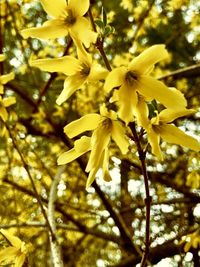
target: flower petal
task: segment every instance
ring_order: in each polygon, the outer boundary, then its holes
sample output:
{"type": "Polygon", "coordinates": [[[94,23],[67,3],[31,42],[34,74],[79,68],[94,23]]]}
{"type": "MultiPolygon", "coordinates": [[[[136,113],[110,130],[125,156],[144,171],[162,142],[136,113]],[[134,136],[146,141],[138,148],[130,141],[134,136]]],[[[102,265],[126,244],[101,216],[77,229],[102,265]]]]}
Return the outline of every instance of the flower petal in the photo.
{"type": "Polygon", "coordinates": [[[109,101],[111,103],[115,102],[119,100],[118,94],[118,90],[114,90],[112,96],[109,101]]]}
{"type": "Polygon", "coordinates": [[[109,152],[107,148],[108,147],[106,147],[101,156],[100,162],[99,166],[94,167],[90,172],[88,177],[86,185],[86,189],[92,184],[95,179],[96,174],[100,167],[102,166],[102,175],[104,180],[107,181],[111,181],[112,179],[110,175],[108,170],[109,158],[109,152]]]}
{"type": "Polygon", "coordinates": [[[85,46],[87,48],[89,47],[91,43],[95,43],[97,38],[97,33],[91,30],[90,27],[90,22],[84,17],[79,17],[74,24],[70,27],[69,32],[71,37],[76,40],[77,39],[79,39],[85,46]]]}
{"type": "Polygon", "coordinates": [[[74,148],[73,148],[70,150],[61,154],[58,159],[57,161],[58,165],[61,165],[66,164],[74,160],[90,150],[91,145],[90,147],[91,138],[86,136],[83,136],[78,140],[74,142],[74,148]]]}
{"type": "Polygon", "coordinates": [[[55,102],[59,105],[60,105],[65,101],[77,90],[81,87],[86,80],[87,79],[83,77],[78,74],[77,74],[67,77],[64,83],[64,87],[61,93],[55,102]]]}
{"type": "Polygon", "coordinates": [[[16,256],[14,267],[22,267],[25,261],[26,257],[26,255],[24,254],[19,255],[21,254],[17,255],[17,258],[16,256]]]}
{"type": "Polygon", "coordinates": [[[61,16],[64,12],[67,6],[66,1],[67,0],[56,0],[56,5],[54,1],[50,0],[40,0],[41,4],[42,4],[43,8],[47,14],[53,17],[57,17],[61,16]]]}
{"type": "Polygon", "coordinates": [[[100,126],[96,129],[94,131],[91,138],[91,151],[88,163],[86,167],[86,172],[88,172],[95,168],[100,168],[101,158],[105,148],[107,147],[110,140],[111,134],[109,127],[104,126],[102,125],[98,125],[100,126]]]}
{"type": "Polygon", "coordinates": [[[5,84],[11,80],[13,80],[15,76],[15,73],[13,72],[8,73],[10,74],[1,75],[0,78],[0,82],[1,84],[5,84]]]}
{"type": "Polygon", "coordinates": [[[158,159],[162,161],[163,160],[163,156],[161,151],[159,143],[160,143],[160,135],[155,132],[151,127],[151,125],[148,131],[147,130],[148,137],[148,141],[151,146],[152,150],[152,152],[158,159]]]}
{"type": "Polygon", "coordinates": [[[107,147],[106,146],[103,157],[102,172],[103,179],[108,182],[112,180],[111,176],[110,175],[108,170],[109,162],[109,151],[107,147]]]}
{"type": "Polygon", "coordinates": [[[168,87],[169,91],[170,89],[171,91],[175,96],[176,94],[176,98],[179,99],[179,106],[173,108],[176,109],[180,109],[180,106],[182,106],[182,108],[186,107],[187,105],[187,101],[183,93],[177,89],[173,87],[168,87]]]}
{"type": "Polygon", "coordinates": [[[127,124],[130,122],[134,120],[134,107],[136,107],[137,101],[137,94],[135,90],[133,88],[126,85],[122,85],[118,91],[118,97],[119,109],[118,113],[120,118],[127,124]]]}
{"type": "MultiPolygon", "coordinates": [[[[97,155],[99,156],[98,163],[99,164],[93,164],[93,165],[90,170],[90,168],[88,164],[86,167],[86,171],[88,171],[90,172],[86,183],[86,189],[93,183],[96,177],[96,174],[98,170],[99,170],[102,165],[103,169],[103,175],[107,175],[108,174],[108,170],[107,166],[108,164],[108,159],[106,158],[105,151],[107,149],[105,146],[105,150],[103,150],[101,154],[97,155]],[[107,162],[104,162],[104,160],[107,161],[107,162]]],[[[109,178],[106,176],[102,177],[105,178],[109,178]]],[[[91,157],[91,154],[90,155],[91,157]]]]}
{"type": "Polygon", "coordinates": [[[180,117],[187,116],[192,114],[196,112],[195,110],[191,109],[184,109],[180,110],[172,109],[165,109],[161,111],[159,115],[159,121],[164,123],[168,123],[171,122],[180,117]]]}
{"type": "Polygon", "coordinates": [[[89,4],[89,0],[68,0],[68,8],[73,10],[76,15],[81,16],[82,16],[88,11],[90,3],[89,4]]]}
{"type": "Polygon", "coordinates": [[[126,71],[126,68],[124,67],[121,67],[117,68],[113,70],[109,73],[107,77],[104,85],[104,89],[107,93],[111,91],[114,87],[118,87],[122,85],[123,84],[126,71]]]}
{"type": "Polygon", "coordinates": [[[21,33],[21,34],[25,39],[29,37],[37,38],[42,39],[52,39],[65,36],[68,34],[68,28],[66,24],[65,25],[63,20],[56,19],[52,19],[54,20],[50,20],[44,23],[43,26],[39,27],[35,27],[27,29],[22,30],[21,33]]]}
{"type": "Polygon", "coordinates": [[[64,57],[53,59],[41,59],[30,61],[30,65],[34,67],[36,67],[44,71],[55,72],[59,72],[64,73],[67,75],[72,75],[79,71],[81,67],[81,62],[77,59],[71,56],[62,56],[64,57]]]}
{"type": "Polygon", "coordinates": [[[122,154],[126,154],[128,151],[129,142],[128,141],[125,135],[125,129],[120,122],[116,121],[113,121],[112,126],[112,138],[118,146],[120,149],[122,153],[122,154]]]}
{"type": "Polygon", "coordinates": [[[86,189],[88,189],[88,187],[92,184],[96,177],[96,174],[99,168],[97,167],[95,168],[94,168],[90,171],[86,184],[86,189]]]}
{"type": "Polygon", "coordinates": [[[117,114],[116,112],[112,110],[108,110],[105,103],[103,103],[100,107],[100,113],[102,117],[106,117],[112,120],[117,120],[117,114]]]}
{"type": "Polygon", "coordinates": [[[149,124],[149,120],[148,118],[149,112],[148,107],[144,99],[144,97],[138,94],[138,101],[136,107],[134,109],[134,115],[135,115],[137,119],[138,125],[144,128],[145,129],[147,129],[149,124]]]}
{"type": "Polygon", "coordinates": [[[4,122],[7,121],[8,117],[8,113],[4,106],[0,106],[0,116],[4,122]]]}
{"type": "Polygon", "coordinates": [[[98,81],[103,79],[104,81],[109,72],[107,71],[109,70],[107,70],[100,65],[96,63],[93,63],[90,71],[89,78],[88,76],[89,81],[98,81]]]}
{"type": "Polygon", "coordinates": [[[7,247],[0,251],[0,263],[1,263],[6,260],[13,261],[13,259],[15,259],[17,255],[18,251],[15,247],[7,247]]]}
{"type": "Polygon", "coordinates": [[[16,103],[16,98],[14,97],[7,97],[2,100],[4,107],[7,107],[16,103]]]}
{"type": "Polygon", "coordinates": [[[17,237],[12,234],[7,230],[3,229],[0,230],[0,231],[3,236],[9,241],[12,246],[18,249],[22,248],[21,247],[22,241],[17,237]]]}
{"type": "Polygon", "coordinates": [[[176,90],[172,90],[170,89],[161,82],[151,77],[147,76],[141,76],[137,83],[137,89],[139,93],[146,97],[150,100],[156,99],[157,100],[166,107],[174,109],[183,108],[183,100],[182,95],[179,94],[176,90]]]}
{"type": "Polygon", "coordinates": [[[90,150],[91,148],[91,137],[86,136],[82,136],[80,139],[74,142],[74,147],[76,151],[80,153],[84,153],[90,150]]]}
{"type": "Polygon", "coordinates": [[[101,118],[102,117],[98,114],[94,114],[96,113],[92,114],[88,114],[82,117],[81,118],[70,123],[64,127],[64,131],[66,135],[70,138],[72,138],[82,133],[82,132],[94,130],[98,125],[101,118]]]}
{"type": "Polygon", "coordinates": [[[63,153],[58,157],[57,164],[59,165],[63,165],[73,161],[77,158],[81,156],[84,153],[80,153],[78,152],[73,148],[69,150],[68,151],[63,153]]]}
{"type": "Polygon", "coordinates": [[[195,151],[200,151],[200,143],[194,138],[186,134],[174,125],[170,125],[166,124],[167,125],[159,126],[158,132],[159,131],[161,138],[170,143],[177,144],[191,149],[195,151]]]}
{"type": "Polygon", "coordinates": [[[129,69],[133,71],[136,71],[141,74],[145,74],[148,72],[149,74],[149,70],[152,70],[152,66],[155,64],[168,56],[168,53],[166,49],[165,50],[165,45],[159,44],[161,45],[154,45],[147,49],[143,51],[140,55],[136,57],[131,61],[129,65],[129,69]]]}
{"type": "Polygon", "coordinates": [[[0,94],[3,94],[4,92],[4,87],[0,82],[0,94]]]}
{"type": "Polygon", "coordinates": [[[85,49],[81,41],[77,39],[74,40],[74,44],[75,44],[77,48],[77,52],[78,58],[80,61],[80,62],[85,64],[86,66],[91,67],[92,63],[92,57],[85,49]]]}

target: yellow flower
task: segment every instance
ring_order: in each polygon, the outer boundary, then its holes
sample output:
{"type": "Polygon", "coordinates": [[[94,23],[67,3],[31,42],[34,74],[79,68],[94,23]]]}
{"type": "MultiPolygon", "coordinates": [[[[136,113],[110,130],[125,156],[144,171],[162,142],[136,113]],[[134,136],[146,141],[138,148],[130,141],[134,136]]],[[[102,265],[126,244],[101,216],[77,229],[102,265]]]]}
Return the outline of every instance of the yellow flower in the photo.
{"type": "Polygon", "coordinates": [[[90,29],[90,23],[84,16],[88,10],[90,5],[89,0],[68,0],[68,5],[66,0],[57,0],[56,2],[51,0],[40,0],[41,4],[48,15],[54,19],[47,21],[40,27],[34,27],[29,29],[25,29],[20,32],[24,38],[32,37],[44,39],[48,39],[61,37],[65,36],[69,33],[72,38],[81,40],[87,48],[91,44],[89,43],[96,42],[97,34],[90,29]]]}
{"type": "Polygon", "coordinates": [[[8,113],[6,109],[6,107],[7,107],[16,103],[16,101],[15,97],[9,97],[1,99],[3,98],[0,95],[0,116],[4,122],[5,121],[8,119],[8,113]]]}
{"type": "Polygon", "coordinates": [[[5,261],[10,263],[14,263],[14,267],[22,267],[25,261],[30,245],[27,245],[23,242],[17,237],[9,233],[9,231],[2,229],[0,231],[3,236],[7,239],[11,246],[7,247],[0,251],[0,261],[1,263],[5,261]]]}
{"type": "Polygon", "coordinates": [[[152,101],[154,98],[166,107],[171,108],[186,107],[186,101],[182,94],[177,90],[171,90],[161,82],[152,77],[149,76],[149,74],[153,69],[155,64],[168,56],[167,52],[164,45],[154,45],[143,52],[132,60],[127,67],[123,66],[117,68],[110,72],[107,77],[104,87],[107,92],[116,87],[120,87],[117,93],[117,98],[119,105],[119,117],[124,120],[127,124],[134,119],[134,109],[137,104],[138,100],[138,93],[143,96],[144,96],[147,101],[152,101]]]}
{"type": "Polygon", "coordinates": [[[90,82],[95,82],[99,80],[104,79],[108,73],[108,71],[95,62],[93,62],[91,57],[85,50],[81,44],[76,42],[77,46],[78,59],[71,56],[65,56],[60,58],[54,59],[41,59],[30,62],[31,66],[37,67],[45,71],[54,72],[61,72],[69,76],[65,80],[63,90],[59,96],[56,102],[59,106],[65,101],[77,90],[87,81],[90,82]]]}
{"type": "Polygon", "coordinates": [[[186,147],[195,151],[200,151],[200,143],[194,138],[186,134],[173,124],[170,124],[171,122],[180,117],[189,115],[195,112],[194,110],[184,108],[186,109],[179,110],[175,110],[165,109],[158,114],[157,115],[157,116],[152,118],[147,126],[146,119],[145,122],[145,127],[147,132],[148,138],[148,140],[152,148],[152,150],[153,154],[157,156],[160,160],[163,160],[163,158],[159,143],[160,143],[160,138],[161,138],[167,142],[179,145],[186,147]]]}
{"type": "Polygon", "coordinates": [[[91,151],[88,163],[86,167],[86,172],[89,172],[89,178],[88,176],[86,187],[89,187],[95,179],[96,172],[101,168],[103,169],[103,176],[105,180],[111,180],[108,170],[108,165],[109,155],[108,148],[111,138],[113,139],[120,149],[123,155],[127,153],[129,144],[126,138],[125,134],[125,130],[122,125],[121,122],[117,121],[117,114],[113,111],[108,111],[103,104],[100,109],[100,114],[88,114],[77,120],[72,122],[64,127],[64,132],[71,138],[75,137],[83,132],[93,130],[93,133],[91,137],[84,136],[80,139],[75,142],[74,148],[68,151],[63,153],[58,159],[58,163],[59,165],[68,163],[72,161],[85,153],[90,150],[91,151]]]}

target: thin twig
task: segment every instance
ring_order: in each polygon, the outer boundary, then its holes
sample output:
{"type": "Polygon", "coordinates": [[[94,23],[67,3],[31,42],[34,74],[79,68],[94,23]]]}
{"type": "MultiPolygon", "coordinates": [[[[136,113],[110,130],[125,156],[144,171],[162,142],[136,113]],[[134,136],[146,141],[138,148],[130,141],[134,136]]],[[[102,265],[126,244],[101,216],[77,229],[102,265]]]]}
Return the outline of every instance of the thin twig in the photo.
{"type": "Polygon", "coordinates": [[[44,219],[45,219],[50,232],[51,232],[52,238],[55,239],[55,236],[52,229],[45,211],[39,194],[36,187],[32,176],[30,170],[29,172],[29,167],[15,139],[12,133],[12,132],[6,122],[5,125],[5,126],[9,134],[12,141],[14,147],[17,151],[21,159],[21,160],[30,180],[33,190],[35,194],[35,196],[41,209],[42,215],[43,213],[44,219]]]}
{"type": "Polygon", "coordinates": [[[145,244],[145,248],[142,259],[141,263],[141,267],[145,267],[147,262],[149,253],[150,245],[150,210],[151,206],[152,198],[150,195],[149,184],[149,179],[146,166],[146,162],[145,157],[146,159],[146,154],[142,148],[139,137],[136,130],[135,124],[134,122],[129,124],[131,130],[134,138],[135,143],[137,147],[137,150],[139,154],[139,159],[141,163],[143,177],[144,177],[145,190],[146,196],[145,200],[146,212],[146,219],[145,244]]]}
{"type": "Polygon", "coordinates": [[[165,80],[169,78],[173,78],[173,80],[176,79],[174,80],[186,77],[199,77],[200,75],[200,63],[196,63],[198,64],[193,65],[183,68],[177,70],[169,73],[169,74],[164,75],[158,78],[160,80],[165,80]]]}

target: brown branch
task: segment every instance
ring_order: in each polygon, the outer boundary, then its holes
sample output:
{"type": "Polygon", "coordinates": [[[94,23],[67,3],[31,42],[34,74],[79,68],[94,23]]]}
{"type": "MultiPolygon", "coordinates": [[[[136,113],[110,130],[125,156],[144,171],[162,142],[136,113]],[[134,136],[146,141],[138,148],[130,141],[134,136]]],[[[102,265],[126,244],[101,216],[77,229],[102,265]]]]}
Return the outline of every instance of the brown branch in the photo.
{"type": "Polygon", "coordinates": [[[162,76],[157,79],[162,80],[167,80],[168,78],[172,78],[176,80],[177,79],[188,77],[190,78],[191,77],[200,77],[200,63],[194,65],[192,65],[188,67],[182,68],[165,75],[162,76]]]}
{"type": "Polygon", "coordinates": [[[139,154],[139,159],[141,163],[142,172],[144,179],[145,188],[146,196],[145,200],[146,212],[146,218],[145,243],[145,251],[144,251],[141,263],[141,267],[145,267],[147,262],[149,253],[150,245],[150,210],[151,206],[152,198],[150,195],[149,184],[149,179],[146,166],[146,162],[145,157],[146,159],[146,153],[143,149],[141,145],[139,137],[136,130],[135,123],[133,122],[134,123],[129,123],[130,128],[132,132],[136,146],[137,146],[137,150],[139,154]]]}

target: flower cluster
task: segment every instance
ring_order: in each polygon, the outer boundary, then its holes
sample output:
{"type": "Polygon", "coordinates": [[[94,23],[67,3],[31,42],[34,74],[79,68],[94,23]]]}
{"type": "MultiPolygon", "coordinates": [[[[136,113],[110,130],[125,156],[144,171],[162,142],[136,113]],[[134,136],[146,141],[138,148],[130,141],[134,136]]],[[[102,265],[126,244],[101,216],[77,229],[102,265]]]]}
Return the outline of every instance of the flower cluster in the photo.
{"type": "Polygon", "coordinates": [[[76,136],[83,132],[93,130],[93,133],[91,137],[84,136],[80,139],[75,142],[74,148],[62,154],[58,159],[58,164],[64,164],[68,163],[90,150],[91,151],[88,163],[86,167],[86,171],[90,173],[89,174],[86,187],[90,186],[93,181],[94,181],[96,172],[102,167],[103,171],[103,175],[104,179],[108,181],[111,180],[108,170],[108,165],[109,153],[108,146],[112,138],[121,150],[122,154],[126,154],[128,151],[128,147],[129,145],[128,140],[125,135],[125,129],[120,121],[117,120],[117,114],[113,111],[108,111],[104,104],[100,108],[100,114],[88,114],[77,120],[72,122],[64,127],[64,132],[71,138],[76,136]]]}
{"type": "Polygon", "coordinates": [[[101,167],[103,171],[103,176],[106,181],[111,179],[108,171],[109,151],[110,140],[113,139],[124,155],[128,152],[129,141],[126,135],[126,129],[130,122],[134,121],[146,130],[148,141],[152,149],[153,154],[161,160],[163,159],[162,153],[160,147],[160,138],[168,142],[184,146],[196,151],[200,151],[200,144],[192,137],[187,135],[172,123],[175,119],[192,114],[195,110],[187,109],[187,102],[183,94],[175,88],[170,88],[150,75],[156,63],[168,57],[168,53],[163,44],[154,45],[147,49],[135,58],[126,66],[121,66],[116,68],[109,72],[96,62],[92,58],[85,48],[87,48],[96,41],[97,33],[92,31],[88,20],[84,16],[89,8],[89,0],[80,1],[74,0],[69,0],[67,5],[66,0],[60,0],[56,2],[56,6],[51,0],[40,0],[44,9],[53,19],[46,22],[42,27],[22,30],[22,35],[26,38],[30,36],[44,39],[60,37],[69,34],[73,40],[77,50],[77,58],[70,56],[66,56],[55,59],[40,59],[30,62],[31,65],[50,72],[61,72],[67,76],[64,82],[64,87],[56,102],[60,105],[70,97],[76,90],[81,88],[84,83],[90,83],[94,81],[105,80],[102,93],[112,95],[111,101],[115,101],[118,107],[118,111],[108,110],[104,103],[100,108],[100,114],[88,114],[64,127],[64,131],[70,139],[86,131],[93,131],[91,137],[83,136],[74,142],[74,148],[62,154],[58,159],[58,164],[67,164],[90,150],[90,154],[86,170],[89,174],[87,182],[87,188],[94,180],[97,172],[101,167]],[[148,103],[155,99],[163,109],[159,114],[157,110],[152,118],[149,115],[148,103]]]}

